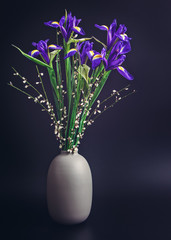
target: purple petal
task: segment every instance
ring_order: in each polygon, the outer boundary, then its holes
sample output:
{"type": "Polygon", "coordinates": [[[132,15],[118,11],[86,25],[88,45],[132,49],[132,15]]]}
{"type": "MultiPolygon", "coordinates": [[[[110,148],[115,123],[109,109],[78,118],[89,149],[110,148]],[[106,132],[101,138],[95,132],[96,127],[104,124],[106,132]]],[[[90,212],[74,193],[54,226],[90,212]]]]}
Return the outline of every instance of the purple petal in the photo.
{"type": "Polygon", "coordinates": [[[63,25],[65,21],[65,16],[64,16],[60,19],[59,24],[60,26],[64,26],[63,25]]]}
{"type": "Polygon", "coordinates": [[[105,70],[107,70],[108,64],[108,62],[106,58],[104,56],[103,61],[105,68],[105,70]]]}
{"type": "Polygon", "coordinates": [[[114,19],[113,23],[110,25],[107,37],[107,44],[109,50],[113,44],[115,39],[115,35],[117,23],[116,19],[114,19]]]}
{"type": "Polygon", "coordinates": [[[99,66],[101,62],[102,59],[97,59],[93,61],[92,62],[92,68],[93,70],[99,66]]]}
{"type": "Polygon", "coordinates": [[[59,26],[59,22],[55,21],[47,21],[49,22],[44,22],[44,24],[51,27],[58,28],[59,26]]]}
{"type": "Polygon", "coordinates": [[[106,55],[106,49],[104,47],[101,52],[102,57],[103,59],[106,55]]]}
{"type": "Polygon", "coordinates": [[[134,78],[126,69],[121,66],[119,66],[116,68],[120,74],[124,77],[129,80],[133,80],[134,78]]]}
{"type": "Polygon", "coordinates": [[[76,23],[77,20],[75,16],[73,18],[73,25],[74,27],[77,26],[76,23]]]}
{"type": "Polygon", "coordinates": [[[85,33],[83,29],[80,27],[76,26],[71,29],[76,33],[83,35],[85,35],[85,33]]]}
{"type": "Polygon", "coordinates": [[[85,42],[80,43],[79,41],[77,44],[77,47],[76,47],[79,52],[81,48],[84,43],[85,42]]]}
{"type": "Polygon", "coordinates": [[[123,41],[127,41],[131,39],[131,37],[130,39],[126,33],[122,34],[116,34],[117,37],[123,41]]]}
{"type": "Polygon", "coordinates": [[[41,52],[47,52],[47,45],[48,39],[44,41],[42,40],[40,40],[37,45],[37,49],[41,52]]]}
{"type": "Polygon", "coordinates": [[[65,59],[74,55],[77,51],[77,49],[73,49],[75,48],[72,49],[71,48],[65,56],[64,59],[65,59]]]}
{"type": "Polygon", "coordinates": [[[131,46],[129,41],[125,41],[127,42],[122,42],[122,47],[120,51],[120,54],[125,54],[131,51],[131,46]]]}
{"type": "Polygon", "coordinates": [[[61,25],[60,29],[63,36],[66,42],[67,42],[67,33],[64,27],[62,26],[61,25]]]}
{"type": "Polygon", "coordinates": [[[109,28],[109,29],[112,33],[112,37],[116,31],[117,23],[116,19],[114,19],[112,23],[109,28]]]}
{"type": "Polygon", "coordinates": [[[37,48],[37,43],[36,42],[32,42],[32,45],[37,48]]]}
{"type": "Polygon", "coordinates": [[[124,24],[120,24],[116,32],[117,35],[124,34],[127,30],[126,26],[124,24]]]}
{"type": "Polygon", "coordinates": [[[107,26],[105,25],[101,25],[95,24],[95,27],[100,28],[98,29],[108,31],[109,30],[107,26]]]}
{"type": "Polygon", "coordinates": [[[36,57],[41,53],[37,50],[33,50],[28,53],[28,54],[33,57],[36,57]]]}
{"type": "Polygon", "coordinates": [[[76,22],[76,26],[78,26],[78,25],[81,21],[83,19],[77,19],[76,22]]]}
{"type": "Polygon", "coordinates": [[[50,60],[48,54],[45,52],[40,52],[40,53],[45,61],[49,64],[50,60]]]}
{"type": "Polygon", "coordinates": [[[62,47],[54,44],[52,44],[47,47],[49,48],[47,49],[58,50],[64,49],[62,47]]]}
{"type": "Polygon", "coordinates": [[[101,54],[97,54],[93,56],[92,61],[92,69],[94,69],[98,66],[100,65],[102,59],[103,59],[101,54]]]}
{"type": "Polygon", "coordinates": [[[87,51],[87,55],[90,60],[92,60],[93,57],[95,53],[94,50],[89,50],[91,51],[87,51]]]}
{"type": "Polygon", "coordinates": [[[112,70],[119,66],[120,65],[125,61],[126,57],[126,55],[122,55],[117,59],[115,60],[114,58],[114,60],[109,62],[108,60],[108,63],[107,70],[112,70]]]}
{"type": "Polygon", "coordinates": [[[110,53],[108,60],[109,62],[115,60],[119,54],[122,46],[122,42],[120,41],[118,41],[113,47],[110,53]]]}

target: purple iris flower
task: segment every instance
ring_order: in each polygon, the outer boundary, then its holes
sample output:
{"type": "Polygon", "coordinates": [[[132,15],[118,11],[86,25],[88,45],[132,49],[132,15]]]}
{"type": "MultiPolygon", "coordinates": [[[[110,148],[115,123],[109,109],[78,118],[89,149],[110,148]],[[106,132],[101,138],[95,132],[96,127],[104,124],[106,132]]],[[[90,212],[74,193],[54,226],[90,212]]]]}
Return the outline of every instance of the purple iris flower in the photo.
{"type": "Polygon", "coordinates": [[[76,48],[74,48],[70,49],[66,55],[65,55],[64,59],[65,59],[74,55],[77,53],[80,55],[81,63],[82,64],[84,64],[85,63],[88,56],[88,52],[92,50],[93,44],[93,42],[90,43],[89,41],[86,41],[81,43],[79,42],[78,41],[76,48]],[[82,51],[81,49],[82,47],[82,51]]]}
{"type": "Polygon", "coordinates": [[[49,49],[52,50],[60,50],[63,48],[59,46],[54,44],[50,44],[48,47],[47,42],[50,40],[48,39],[44,41],[42,40],[41,40],[37,43],[33,42],[32,45],[37,48],[37,49],[30,51],[29,54],[30,55],[33,57],[38,57],[36,56],[41,55],[45,62],[49,64],[50,62],[49,53],[49,49]]]}
{"type": "Polygon", "coordinates": [[[80,55],[80,50],[82,46],[84,43],[85,42],[82,43],[78,42],[76,48],[71,48],[64,57],[65,60],[67,58],[73,56],[78,52],[80,55]]]}
{"type": "Polygon", "coordinates": [[[110,26],[109,27],[105,25],[101,25],[95,24],[95,27],[100,28],[98,29],[107,31],[107,50],[109,50],[113,45],[117,38],[118,38],[123,41],[127,42],[132,39],[130,38],[129,38],[125,32],[127,31],[127,29],[125,25],[124,24],[120,24],[117,30],[117,22],[115,18],[114,20],[110,26]]]}
{"type": "Polygon", "coordinates": [[[45,25],[48,26],[56,28],[63,26],[63,25],[65,21],[65,16],[63,16],[60,20],[59,22],[55,21],[52,21],[44,22],[45,25]]]}
{"type": "MultiPolygon", "coordinates": [[[[105,58],[105,52],[103,55],[103,60],[106,72],[107,71],[117,69],[118,72],[123,76],[129,80],[133,80],[134,77],[123,67],[121,66],[124,61],[125,61],[126,57],[127,56],[122,53],[128,53],[126,52],[130,50],[129,49],[128,47],[124,42],[120,41],[116,43],[110,53],[108,59],[105,58]]],[[[104,51],[106,51],[105,48],[104,51]]]]}
{"type": "Polygon", "coordinates": [[[48,26],[50,26],[56,28],[58,28],[59,27],[64,38],[67,43],[70,37],[72,32],[74,32],[78,34],[85,35],[85,34],[84,30],[80,27],[78,26],[81,21],[81,19],[76,19],[75,15],[73,18],[71,13],[71,11],[67,16],[65,27],[64,26],[65,20],[65,16],[62,17],[59,22],[55,21],[51,21],[43,23],[48,26]]]}
{"type": "Polygon", "coordinates": [[[93,70],[97,68],[100,64],[101,62],[105,57],[106,53],[106,49],[104,47],[101,52],[101,53],[98,52],[94,50],[90,50],[87,54],[89,58],[92,63],[92,68],[93,70]]]}
{"type": "Polygon", "coordinates": [[[85,63],[88,56],[87,55],[88,52],[92,50],[93,46],[93,42],[89,43],[91,42],[88,41],[84,42],[84,44],[81,53],[80,51],[81,64],[84,64],[85,63]]]}
{"type": "Polygon", "coordinates": [[[63,36],[66,42],[68,42],[69,39],[71,35],[72,31],[73,31],[78,34],[82,35],[86,35],[85,34],[84,30],[80,27],[78,26],[81,21],[81,19],[76,19],[75,15],[73,18],[71,13],[70,12],[67,16],[66,25],[64,29],[64,26],[60,26],[62,27],[60,28],[63,36]]]}

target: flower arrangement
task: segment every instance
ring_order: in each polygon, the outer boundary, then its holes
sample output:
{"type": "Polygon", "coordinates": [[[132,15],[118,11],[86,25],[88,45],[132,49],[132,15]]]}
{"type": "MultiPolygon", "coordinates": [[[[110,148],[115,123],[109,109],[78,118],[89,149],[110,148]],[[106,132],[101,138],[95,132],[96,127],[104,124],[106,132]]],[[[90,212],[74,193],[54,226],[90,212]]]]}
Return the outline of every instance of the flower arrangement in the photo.
{"type": "Polygon", "coordinates": [[[35,96],[15,86],[10,81],[9,85],[23,93],[30,99],[41,106],[42,110],[49,114],[52,121],[51,125],[54,126],[54,132],[59,143],[59,148],[69,152],[75,152],[78,148],[81,139],[87,127],[93,123],[95,119],[122,99],[128,96],[134,92],[124,93],[128,90],[127,86],[118,91],[113,90],[109,97],[101,101],[97,99],[107,80],[112,70],[116,70],[124,77],[129,80],[133,80],[133,77],[122,65],[126,58],[126,53],[131,51],[130,39],[126,33],[127,29],[125,25],[120,24],[118,28],[116,18],[109,27],[105,25],[99,25],[95,24],[96,28],[107,32],[107,43],[103,43],[95,37],[85,38],[84,37],[78,38],[79,35],[85,35],[84,31],[79,25],[82,19],[78,19],[70,13],[68,14],[65,10],[65,15],[59,21],[49,21],[44,23],[45,25],[56,29],[56,35],[57,43],[48,45],[49,39],[41,40],[37,43],[33,42],[34,49],[27,54],[17,47],[13,45],[27,58],[36,63],[36,67],[39,79],[35,84],[41,84],[41,92],[24,77],[22,77],[13,67],[14,73],[22,79],[25,88],[31,87],[35,91],[35,96]],[[47,69],[52,90],[55,107],[50,103],[42,79],[43,73],[40,72],[37,65],[43,66],[47,69]],[[101,44],[101,53],[95,50],[93,44],[97,42],[101,44]],[[112,104],[105,106],[109,99],[113,99],[112,104]],[[61,66],[63,62],[65,69],[65,72],[61,66]],[[95,103],[97,104],[94,108],[95,103]]]}

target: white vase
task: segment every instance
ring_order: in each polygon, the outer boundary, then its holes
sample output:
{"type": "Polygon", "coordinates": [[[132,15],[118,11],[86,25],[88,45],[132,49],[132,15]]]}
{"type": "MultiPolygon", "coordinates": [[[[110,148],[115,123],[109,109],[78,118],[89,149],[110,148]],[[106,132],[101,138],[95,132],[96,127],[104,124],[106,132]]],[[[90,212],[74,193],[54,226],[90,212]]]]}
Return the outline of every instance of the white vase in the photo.
{"type": "Polygon", "coordinates": [[[77,153],[69,153],[62,151],[58,156],[54,158],[50,165],[48,172],[47,183],[47,198],[48,210],[50,215],[53,219],[59,223],[68,224],[75,224],[80,223],[87,219],[89,215],[91,209],[92,201],[92,180],[91,171],[89,165],[84,157],[77,153]]]}

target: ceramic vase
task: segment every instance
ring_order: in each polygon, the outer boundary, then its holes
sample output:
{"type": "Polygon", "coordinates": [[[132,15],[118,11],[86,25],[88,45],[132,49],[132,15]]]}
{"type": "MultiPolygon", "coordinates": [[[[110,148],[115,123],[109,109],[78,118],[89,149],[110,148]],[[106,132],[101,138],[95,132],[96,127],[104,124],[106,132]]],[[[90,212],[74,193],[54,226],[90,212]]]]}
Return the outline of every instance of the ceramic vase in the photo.
{"type": "Polygon", "coordinates": [[[69,153],[62,151],[58,156],[54,158],[49,167],[47,179],[47,200],[48,210],[50,215],[56,222],[64,224],[77,224],[82,222],[86,220],[90,213],[92,202],[92,177],[90,168],[88,163],[85,158],[78,153],[69,153]]]}

